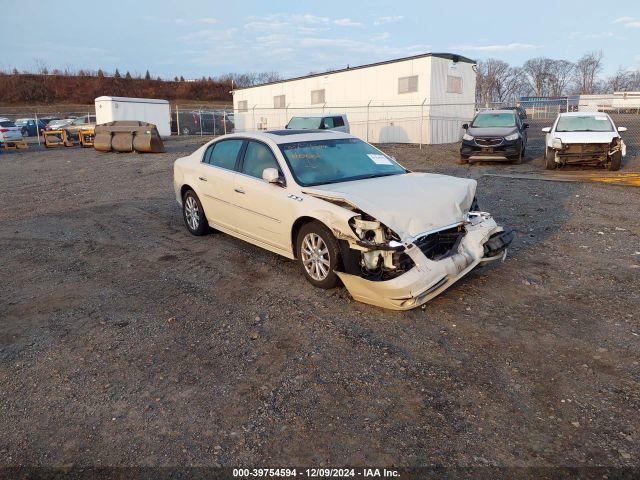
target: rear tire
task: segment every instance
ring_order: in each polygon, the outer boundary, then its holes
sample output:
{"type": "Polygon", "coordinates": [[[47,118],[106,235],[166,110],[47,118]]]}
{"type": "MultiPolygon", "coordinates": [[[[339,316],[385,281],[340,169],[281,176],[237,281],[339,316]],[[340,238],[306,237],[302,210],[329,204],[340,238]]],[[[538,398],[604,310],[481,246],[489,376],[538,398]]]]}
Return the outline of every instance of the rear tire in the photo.
{"type": "Polygon", "coordinates": [[[557,164],[555,161],[555,153],[551,151],[550,151],[548,147],[545,147],[544,162],[545,160],[545,169],[548,170],[553,170],[557,168],[557,164]]]}
{"type": "Polygon", "coordinates": [[[606,167],[607,169],[611,171],[615,171],[620,170],[621,166],[622,158],[622,151],[618,151],[609,157],[609,162],[606,167]]]}
{"type": "Polygon", "coordinates": [[[297,236],[296,243],[296,254],[306,279],[314,286],[324,289],[329,289],[339,285],[339,279],[335,271],[342,263],[339,244],[330,230],[323,224],[317,221],[313,221],[302,226],[297,236]]]}
{"type": "Polygon", "coordinates": [[[202,236],[208,233],[209,230],[207,221],[201,202],[193,190],[188,190],[183,197],[183,218],[188,231],[193,235],[198,236],[202,236]]]}

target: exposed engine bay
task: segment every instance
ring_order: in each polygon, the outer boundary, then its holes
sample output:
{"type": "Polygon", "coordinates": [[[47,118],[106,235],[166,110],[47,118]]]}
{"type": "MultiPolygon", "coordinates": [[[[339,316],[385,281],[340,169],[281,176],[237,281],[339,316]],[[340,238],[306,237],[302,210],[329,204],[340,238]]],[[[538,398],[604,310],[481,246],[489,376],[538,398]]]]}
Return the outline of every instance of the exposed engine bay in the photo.
{"type": "Polygon", "coordinates": [[[561,165],[569,165],[573,164],[590,165],[596,166],[608,163],[613,155],[621,154],[624,156],[626,147],[622,139],[618,137],[612,140],[611,143],[563,143],[559,140],[554,141],[552,149],[555,154],[555,162],[561,165]]]}

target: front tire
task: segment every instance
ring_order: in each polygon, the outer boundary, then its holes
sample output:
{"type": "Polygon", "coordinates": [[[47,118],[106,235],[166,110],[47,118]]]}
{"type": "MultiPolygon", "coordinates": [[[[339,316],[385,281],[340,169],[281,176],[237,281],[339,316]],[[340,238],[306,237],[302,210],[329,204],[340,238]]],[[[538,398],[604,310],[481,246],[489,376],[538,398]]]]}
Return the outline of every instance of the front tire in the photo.
{"type": "Polygon", "coordinates": [[[618,151],[609,157],[609,162],[607,165],[607,169],[611,171],[615,171],[620,170],[622,161],[622,151],[618,151]]]}
{"type": "Polygon", "coordinates": [[[553,170],[557,168],[557,164],[555,161],[555,153],[552,151],[547,147],[545,147],[545,152],[544,156],[545,168],[547,170],[553,170]]]}
{"type": "Polygon", "coordinates": [[[313,285],[319,288],[328,289],[335,287],[339,284],[339,279],[335,272],[341,262],[340,248],[336,239],[329,229],[320,222],[314,221],[304,225],[300,230],[296,238],[297,257],[307,280],[313,285]]]}
{"type": "Polygon", "coordinates": [[[183,219],[187,228],[192,235],[199,236],[205,235],[208,231],[208,224],[201,202],[193,190],[188,190],[184,195],[182,204],[183,206],[183,219]]]}

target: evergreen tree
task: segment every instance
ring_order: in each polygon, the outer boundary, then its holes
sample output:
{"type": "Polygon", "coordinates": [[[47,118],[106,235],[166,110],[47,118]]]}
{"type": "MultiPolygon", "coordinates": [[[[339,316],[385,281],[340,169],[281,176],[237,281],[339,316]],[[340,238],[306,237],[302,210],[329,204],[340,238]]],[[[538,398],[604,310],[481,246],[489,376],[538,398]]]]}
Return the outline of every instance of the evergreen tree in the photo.
{"type": "Polygon", "coordinates": [[[129,71],[127,71],[125,77],[127,79],[131,79],[132,77],[129,71]]]}
{"type": "Polygon", "coordinates": [[[114,75],[114,78],[121,78],[121,75],[118,69],[116,68],[114,75]]]}
{"type": "Polygon", "coordinates": [[[149,71],[147,69],[145,76],[145,80],[150,80],[151,78],[149,71]]]}
{"type": "Polygon", "coordinates": [[[102,78],[103,76],[104,78],[104,73],[102,69],[99,69],[97,73],[97,76],[102,78]]]}

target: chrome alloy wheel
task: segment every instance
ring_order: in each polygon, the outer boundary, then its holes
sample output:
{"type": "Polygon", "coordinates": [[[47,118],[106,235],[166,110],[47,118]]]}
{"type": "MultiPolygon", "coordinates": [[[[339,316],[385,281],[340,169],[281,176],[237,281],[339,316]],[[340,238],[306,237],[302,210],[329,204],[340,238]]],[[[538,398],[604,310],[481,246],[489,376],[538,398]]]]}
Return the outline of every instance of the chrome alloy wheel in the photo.
{"type": "Polygon", "coordinates": [[[193,196],[187,196],[185,203],[185,217],[187,222],[189,226],[192,230],[197,230],[199,226],[200,219],[199,218],[199,210],[197,202],[193,196]]]}
{"type": "Polygon", "coordinates": [[[303,239],[301,249],[302,262],[306,271],[314,280],[323,281],[330,274],[330,257],[328,248],[323,239],[315,233],[308,233],[303,239]]]}

